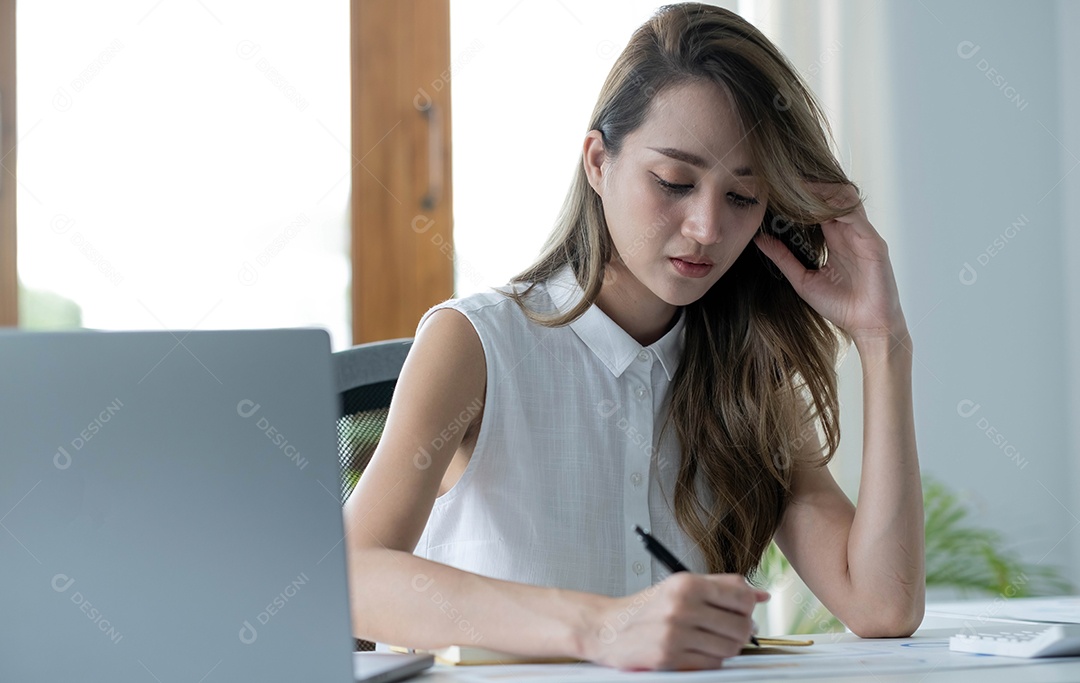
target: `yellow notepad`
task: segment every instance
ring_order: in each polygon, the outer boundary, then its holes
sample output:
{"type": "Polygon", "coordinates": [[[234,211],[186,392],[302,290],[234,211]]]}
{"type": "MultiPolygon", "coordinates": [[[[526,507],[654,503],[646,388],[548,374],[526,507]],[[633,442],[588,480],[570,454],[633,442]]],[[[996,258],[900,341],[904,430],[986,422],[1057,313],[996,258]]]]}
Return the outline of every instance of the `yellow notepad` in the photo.
{"type": "Polygon", "coordinates": [[[488,665],[538,663],[578,663],[582,660],[564,657],[552,657],[524,656],[505,653],[478,647],[460,646],[455,645],[443,648],[428,650],[415,650],[391,645],[391,650],[404,653],[423,653],[432,654],[438,663],[453,665],[488,665]]]}
{"type": "MultiPolygon", "coordinates": [[[[758,637],[757,640],[760,646],[764,647],[768,646],[777,647],[799,647],[810,646],[814,644],[814,640],[796,640],[781,638],[758,637]]],[[[744,647],[744,651],[748,649],[753,650],[753,646],[744,647]]]]}
{"type": "MultiPolygon", "coordinates": [[[[577,663],[582,660],[564,657],[546,657],[514,655],[484,648],[456,645],[432,650],[413,650],[403,647],[391,646],[391,650],[404,653],[416,652],[432,654],[438,663],[457,666],[538,663],[577,663]]],[[[776,647],[801,647],[813,645],[813,640],[798,640],[758,637],[761,647],[749,645],[743,648],[743,654],[759,652],[764,653],[765,648],[776,647]]]]}

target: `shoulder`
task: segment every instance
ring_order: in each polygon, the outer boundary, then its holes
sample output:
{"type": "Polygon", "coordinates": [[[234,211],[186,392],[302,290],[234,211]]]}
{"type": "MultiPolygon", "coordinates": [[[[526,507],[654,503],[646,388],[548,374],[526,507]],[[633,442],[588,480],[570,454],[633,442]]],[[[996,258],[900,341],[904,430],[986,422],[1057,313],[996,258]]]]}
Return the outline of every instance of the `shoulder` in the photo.
{"type": "Polygon", "coordinates": [[[429,310],[421,320],[406,365],[412,364],[412,374],[431,379],[445,375],[449,385],[453,385],[462,379],[478,376],[482,387],[485,370],[485,356],[482,344],[474,324],[464,311],[455,307],[440,305],[429,310]]]}
{"type": "Polygon", "coordinates": [[[476,327],[485,326],[493,326],[497,329],[509,324],[526,325],[530,322],[522,306],[507,293],[523,294],[521,300],[529,309],[542,314],[548,312],[552,309],[551,299],[543,283],[527,291],[528,286],[524,284],[507,285],[503,287],[448,300],[434,306],[426,312],[419,322],[416,334],[437,314],[447,309],[456,310],[476,327]]]}
{"type": "Polygon", "coordinates": [[[460,310],[475,311],[481,310],[492,307],[498,308],[504,305],[505,302],[511,301],[508,297],[501,293],[502,289],[491,289],[471,294],[466,296],[454,298],[443,302],[433,307],[435,309],[446,307],[452,307],[460,310]]]}

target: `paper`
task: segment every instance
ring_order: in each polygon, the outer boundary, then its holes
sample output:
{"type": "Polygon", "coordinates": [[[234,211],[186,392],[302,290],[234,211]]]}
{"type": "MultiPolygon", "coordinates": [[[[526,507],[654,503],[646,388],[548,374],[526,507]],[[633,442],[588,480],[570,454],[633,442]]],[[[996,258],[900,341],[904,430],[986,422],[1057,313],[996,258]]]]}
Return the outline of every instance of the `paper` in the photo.
{"type": "Polygon", "coordinates": [[[770,680],[813,676],[822,677],[873,673],[882,674],[1036,665],[1054,661],[1050,659],[1022,659],[951,652],[948,648],[948,639],[956,630],[942,629],[909,639],[854,639],[830,643],[827,636],[814,636],[816,643],[811,649],[787,648],[786,653],[767,656],[743,655],[726,660],[721,669],[690,672],[623,672],[590,664],[534,665],[472,667],[455,672],[455,681],[513,681],[517,683],[538,683],[556,680],[571,683],[643,683],[679,681],[741,681],[770,680]]]}
{"type": "MultiPolygon", "coordinates": [[[[580,663],[577,659],[562,657],[535,657],[515,655],[473,646],[454,646],[431,650],[414,650],[398,646],[390,646],[391,651],[402,653],[423,653],[433,655],[438,663],[450,665],[477,665],[490,666],[504,664],[549,663],[580,663]]],[[[785,654],[784,647],[804,647],[814,645],[814,640],[801,640],[761,637],[757,639],[761,646],[746,645],[742,650],[742,654],[785,654]]]]}
{"type": "Polygon", "coordinates": [[[926,614],[938,616],[952,616],[973,621],[998,621],[1002,620],[1050,623],[1080,623],[1080,596],[1062,596],[1057,597],[1023,598],[1000,598],[976,602],[970,601],[943,603],[927,604],[926,614]]]}

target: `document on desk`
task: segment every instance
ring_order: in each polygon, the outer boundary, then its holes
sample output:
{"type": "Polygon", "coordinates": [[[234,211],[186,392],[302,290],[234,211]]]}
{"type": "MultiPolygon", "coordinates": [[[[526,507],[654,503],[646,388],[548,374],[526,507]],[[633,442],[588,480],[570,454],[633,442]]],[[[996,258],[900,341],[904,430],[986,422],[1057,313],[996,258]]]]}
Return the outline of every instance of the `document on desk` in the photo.
{"type": "Polygon", "coordinates": [[[721,669],[689,672],[622,672],[591,664],[526,664],[506,666],[472,667],[455,670],[455,681],[534,683],[557,681],[571,683],[643,683],[679,681],[749,681],[874,674],[921,672],[1012,666],[1026,666],[1053,661],[984,656],[949,651],[948,638],[952,631],[945,629],[930,635],[904,639],[874,639],[834,642],[816,635],[814,647],[801,650],[792,647],[783,653],[741,655],[725,660],[721,669]]]}
{"type": "Polygon", "coordinates": [[[962,619],[989,621],[1026,621],[1048,623],[1080,623],[1080,596],[1060,596],[1052,597],[998,599],[981,601],[965,601],[936,603],[927,606],[927,615],[955,617],[962,619]]]}
{"type": "MultiPolygon", "coordinates": [[[[406,654],[428,654],[434,656],[436,663],[459,666],[491,666],[503,664],[557,663],[580,663],[580,659],[561,657],[532,657],[509,654],[478,647],[461,646],[457,645],[433,650],[415,650],[398,646],[390,646],[391,651],[406,654]]],[[[784,653],[779,647],[805,647],[813,645],[813,640],[759,637],[759,644],[767,647],[747,645],[742,649],[745,654],[765,654],[784,653]]]]}

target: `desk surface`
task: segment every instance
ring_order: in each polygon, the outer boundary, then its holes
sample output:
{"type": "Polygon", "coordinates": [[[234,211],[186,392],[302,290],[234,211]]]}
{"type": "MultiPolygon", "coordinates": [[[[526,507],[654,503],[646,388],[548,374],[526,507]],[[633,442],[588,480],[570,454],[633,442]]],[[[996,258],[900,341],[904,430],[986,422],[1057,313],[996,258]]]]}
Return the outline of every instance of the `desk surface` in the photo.
{"type": "Polygon", "coordinates": [[[981,683],[1074,683],[1080,680],[1080,658],[1030,660],[1006,658],[992,658],[948,652],[946,639],[958,631],[956,627],[921,629],[910,639],[863,640],[850,633],[809,636],[819,644],[844,645],[853,651],[860,645],[923,648],[921,652],[932,654],[918,670],[896,671],[906,665],[901,658],[883,652],[869,656],[855,655],[843,661],[850,673],[801,670],[775,659],[777,665],[763,668],[758,664],[783,655],[748,655],[727,661],[730,665],[714,671],[676,673],[668,672],[625,673],[589,664],[470,667],[437,666],[415,680],[421,683],[461,683],[467,681],[497,683],[540,683],[544,681],[565,681],[571,683],[651,683],[655,681],[700,681],[797,680],[818,683],[841,681],[845,683],[938,683],[977,680],[981,683]]]}

